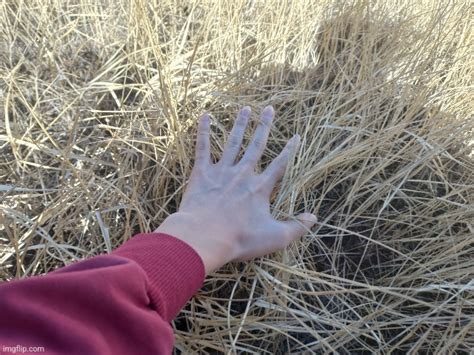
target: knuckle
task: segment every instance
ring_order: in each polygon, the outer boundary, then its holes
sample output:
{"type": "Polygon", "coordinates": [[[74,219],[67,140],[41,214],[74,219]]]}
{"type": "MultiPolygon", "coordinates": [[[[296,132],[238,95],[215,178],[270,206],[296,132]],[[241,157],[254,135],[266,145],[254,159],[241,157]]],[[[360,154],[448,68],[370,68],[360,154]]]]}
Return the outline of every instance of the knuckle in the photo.
{"type": "Polygon", "coordinates": [[[248,196],[254,193],[252,188],[247,182],[243,181],[236,180],[233,185],[233,190],[234,188],[237,192],[238,190],[239,195],[245,197],[243,198],[248,198],[248,196]]]}
{"type": "Polygon", "coordinates": [[[290,149],[287,145],[281,152],[279,155],[280,159],[284,159],[285,160],[289,158],[290,156],[290,149]]]}
{"type": "Polygon", "coordinates": [[[199,142],[201,143],[198,143],[196,147],[197,151],[202,152],[205,148],[205,144],[203,142],[199,142]]]}
{"type": "Polygon", "coordinates": [[[285,167],[288,163],[289,159],[289,155],[288,151],[283,151],[275,160],[275,164],[279,167],[285,167]]]}
{"type": "Polygon", "coordinates": [[[205,159],[203,155],[197,155],[195,160],[196,160],[195,164],[193,168],[193,173],[196,174],[200,175],[202,174],[203,166],[205,159]]]}
{"type": "Polygon", "coordinates": [[[208,138],[208,133],[205,131],[199,131],[198,134],[197,133],[199,139],[204,139],[208,138]]]}
{"type": "Polygon", "coordinates": [[[265,143],[265,140],[264,139],[260,137],[256,137],[254,140],[254,146],[260,149],[264,147],[265,143]]]}
{"type": "Polygon", "coordinates": [[[288,155],[284,153],[280,153],[280,155],[279,155],[274,159],[274,163],[279,166],[282,165],[286,164],[288,160],[288,155]]]}
{"type": "Polygon", "coordinates": [[[247,123],[247,121],[245,117],[241,116],[240,116],[236,122],[235,125],[237,127],[240,129],[246,128],[245,127],[247,123]]]}
{"type": "Polygon", "coordinates": [[[291,242],[291,240],[288,232],[286,230],[285,233],[284,231],[279,239],[279,245],[280,249],[283,249],[287,247],[291,242]]]}
{"type": "Polygon", "coordinates": [[[229,147],[235,148],[235,147],[239,146],[239,141],[238,137],[233,136],[232,138],[231,136],[228,142],[229,147]]]}
{"type": "Polygon", "coordinates": [[[246,177],[249,173],[249,172],[254,170],[254,167],[252,162],[250,159],[246,159],[240,162],[242,163],[240,163],[242,174],[244,174],[246,177]]]}
{"type": "Polygon", "coordinates": [[[279,161],[276,165],[276,172],[280,174],[284,172],[285,172],[287,165],[288,165],[286,160],[281,160],[283,161],[279,161]]]}
{"type": "Polygon", "coordinates": [[[256,184],[255,185],[255,191],[259,193],[266,192],[268,189],[269,181],[266,179],[259,176],[256,184]]]}
{"type": "Polygon", "coordinates": [[[282,238],[286,244],[287,246],[292,240],[292,227],[286,222],[282,222],[282,227],[281,234],[282,238]]]}
{"type": "Polygon", "coordinates": [[[243,194],[246,196],[250,196],[254,194],[254,192],[252,188],[248,186],[242,186],[243,194]]]}

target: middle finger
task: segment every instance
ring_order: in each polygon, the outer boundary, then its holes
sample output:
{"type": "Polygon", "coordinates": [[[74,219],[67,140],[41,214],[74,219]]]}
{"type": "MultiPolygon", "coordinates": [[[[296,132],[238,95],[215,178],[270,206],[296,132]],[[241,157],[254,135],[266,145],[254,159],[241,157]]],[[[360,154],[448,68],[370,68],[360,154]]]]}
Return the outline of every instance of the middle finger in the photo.
{"type": "Polygon", "coordinates": [[[263,109],[260,118],[260,123],[257,128],[253,137],[253,138],[239,164],[248,164],[254,167],[262,155],[266,145],[270,130],[274,115],[274,111],[272,106],[268,106],[263,109]]]}

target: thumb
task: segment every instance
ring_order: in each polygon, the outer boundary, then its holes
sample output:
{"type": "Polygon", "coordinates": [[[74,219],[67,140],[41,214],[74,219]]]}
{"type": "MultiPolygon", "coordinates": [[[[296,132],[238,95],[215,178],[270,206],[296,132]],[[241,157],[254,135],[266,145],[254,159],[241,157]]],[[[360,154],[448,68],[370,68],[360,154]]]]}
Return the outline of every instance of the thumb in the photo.
{"type": "Polygon", "coordinates": [[[307,233],[309,229],[310,229],[315,225],[317,221],[317,217],[313,214],[309,213],[303,213],[296,216],[296,220],[294,220],[283,222],[285,224],[290,236],[291,240],[295,240],[301,237],[307,233]]]}

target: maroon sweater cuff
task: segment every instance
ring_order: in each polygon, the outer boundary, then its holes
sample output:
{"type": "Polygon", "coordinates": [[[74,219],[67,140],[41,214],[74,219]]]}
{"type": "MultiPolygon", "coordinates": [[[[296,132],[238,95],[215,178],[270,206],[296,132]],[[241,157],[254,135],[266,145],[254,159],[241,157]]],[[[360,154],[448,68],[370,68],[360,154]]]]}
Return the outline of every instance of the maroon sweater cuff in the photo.
{"type": "Polygon", "coordinates": [[[139,264],[146,274],[149,281],[147,290],[151,300],[151,305],[169,322],[176,316],[185,304],[202,285],[205,277],[205,269],[202,259],[192,247],[176,237],[163,233],[143,233],[135,236],[118,248],[114,250],[111,254],[128,258],[139,264]]]}

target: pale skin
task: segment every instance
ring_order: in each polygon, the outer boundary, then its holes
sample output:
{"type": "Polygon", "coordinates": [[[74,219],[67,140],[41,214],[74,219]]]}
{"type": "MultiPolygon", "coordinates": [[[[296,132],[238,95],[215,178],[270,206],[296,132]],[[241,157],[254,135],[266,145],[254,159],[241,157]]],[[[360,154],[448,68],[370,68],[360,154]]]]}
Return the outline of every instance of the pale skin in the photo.
{"type": "Polygon", "coordinates": [[[280,153],[261,174],[255,174],[255,167],[264,152],[275,112],[270,105],[261,112],[259,124],[241,160],[236,162],[250,116],[251,111],[249,107],[245,107],[240,110],[225,146],[222,156],[216,164],[212,162],[210,152],[210,117],[206,113],[199,119],[195,156],[195,163],[178,211],[168,216],[155,231],[171,235],[187,243],[198,253],[203,261],[206,274],[211,273],[228,262],[248,260],[271,253],[284,248],[307,233],[310,228],[317,222],[316,216],[310,213],[299,214],[292,220],[282,221],[275,219],[270,212],[270,196],[276,184],[283,176],[290,159],[292,151],[299,143],[300,138],[297,134],[290,139],[280,153]]]}

